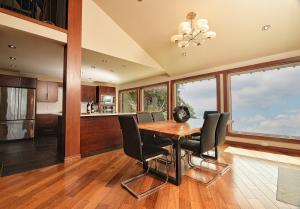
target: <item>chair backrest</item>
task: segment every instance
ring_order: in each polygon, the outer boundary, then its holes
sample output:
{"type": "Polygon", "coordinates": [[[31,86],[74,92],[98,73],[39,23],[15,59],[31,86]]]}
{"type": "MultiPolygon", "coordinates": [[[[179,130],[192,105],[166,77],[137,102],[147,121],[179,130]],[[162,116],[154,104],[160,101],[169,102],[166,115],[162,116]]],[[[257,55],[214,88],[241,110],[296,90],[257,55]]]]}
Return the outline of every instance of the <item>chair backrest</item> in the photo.
{"type": "Polygon", "coordinates": [[[119,121],[123,136],[123,147],[125,154],[137,160],[142,161],[142,146],[140,133],[135,118],[132,116],[119,116],[119,121]]]}
{"type": "Polygon", "coordinates": [[[226,130],[227,124],[230,118],[230,113],[228,112],[224,112],[226,113],[221,113],[220,120],[219,118],[218,124],[216,130],[216,144],[217,146],[220,145],[224,144],[226,136],[226,130]]]}
{"type": "Polygon", "coordinates": [[[210,114],[214,113],[218,113],[218,111],[205,111],[203,115],[203,119],[206,119],[207,115],[210,114]]]}
{"type": "Polygon", "coordinates": [[[152,112],[152,115],[154,122],[161,121],[165,121],[166,120],[163,114],[163,112],[152,112]]]}
{"type": "Polygon", "coordinates": [[[213,149],[214,148],[216,143],[216,139],[215,137],[217,125],[220,117],[220,113],[210,113],[212,114],[208,114],[204,121],[203,126],[201,132],[201,137],[200,144],[201,144],[200,148],[201,148],[200,152],[201,154],[213,149]]]}
{"type": "Polygon", "coordinates": [[[153,120],[152,116],[150,112],[140,112],[142,113],[137,113],[137,119],[138,123],[140,123],[153,122],[153,120]]]}

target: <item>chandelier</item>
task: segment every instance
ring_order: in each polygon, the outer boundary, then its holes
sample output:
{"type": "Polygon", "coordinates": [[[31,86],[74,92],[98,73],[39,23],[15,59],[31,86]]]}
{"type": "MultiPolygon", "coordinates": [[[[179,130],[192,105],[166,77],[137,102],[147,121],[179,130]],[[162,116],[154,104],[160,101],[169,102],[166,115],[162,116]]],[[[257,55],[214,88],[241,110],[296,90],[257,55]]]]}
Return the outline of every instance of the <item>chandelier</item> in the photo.
{"type": "Polygon", "coordinates": [[[178,27],[178,34],[174,35],[171,37],[171,41],[176,44],[178,45],[176,46],[183,48],[188,47],[191,43],[197,46],[201,45],[207,40],[214,38],[217,34],[213,31],[209,31],[209,27],[208,22],[206,19],[196,19],[197,14],[193,12],[189,12],[186,17],[186,21],[181,22],[178,27]]]}

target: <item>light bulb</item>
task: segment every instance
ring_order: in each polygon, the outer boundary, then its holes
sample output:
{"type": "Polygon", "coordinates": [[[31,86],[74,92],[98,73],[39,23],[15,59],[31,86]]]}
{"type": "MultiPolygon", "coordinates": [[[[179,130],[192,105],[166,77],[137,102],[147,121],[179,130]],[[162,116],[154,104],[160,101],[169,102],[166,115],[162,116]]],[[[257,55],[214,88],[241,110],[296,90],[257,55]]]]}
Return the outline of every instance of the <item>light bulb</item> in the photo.
{"type": "Polygon", "coordinates": [[[211,39],[215,37],[216,36],[216,32],[212,31],[208,31],[207,33],[206,31],[205,37],[209,39],[211,39]]]}
{"type": "Polygon", "coordinates": [[[183,48],[187,47],[188,45],[189,47],[189,41],[182,41],[178,42],[178,47],[183,48]]]}
{"type": "Polygon", "coordinates": [[[183,40],[183,35],[173,35],[171,38],[171,42],[174,42],[175,44],[175,42],[183,40]]]}
{"type": "Polygon", "coordinates": [[[179,34],[188,34],[192,32],[191,23],[186,21],[183,22],[182,21],[178,27],[178,30],[179,34]]]}

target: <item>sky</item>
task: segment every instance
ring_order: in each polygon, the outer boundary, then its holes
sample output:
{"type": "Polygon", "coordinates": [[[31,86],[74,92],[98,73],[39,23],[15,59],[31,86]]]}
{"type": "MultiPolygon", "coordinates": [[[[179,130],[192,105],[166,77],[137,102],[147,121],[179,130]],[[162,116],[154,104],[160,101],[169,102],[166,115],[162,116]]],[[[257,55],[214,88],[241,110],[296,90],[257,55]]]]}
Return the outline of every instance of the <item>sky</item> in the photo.
{"type": "Polygon", "coordinates": [[[286,67],[280,70],[273,70],[231,76],[232,107],[233,130],[236,131],[261,133],[274,135],[293,136],[300,136],[300,66],[295,67],[286,67]]]}
{"type": "MultiPolygon", "coordinates": [[[[286,67],[279,70],[272,70],[235,75],[231,76],[232,111],[233,127],[234,131],[259,133],[263,134],[278,135],[296,137],[300,137],[300,66],[294,67],[286,67]]],[[[181,97],[189,104],[193,107],[199,120],[191,121],[194,126],[202,125],[202,118],[204,110],[216,110],[216,79],[207,80],[192,82],[180,85],[181,89],[181,97]]]]}

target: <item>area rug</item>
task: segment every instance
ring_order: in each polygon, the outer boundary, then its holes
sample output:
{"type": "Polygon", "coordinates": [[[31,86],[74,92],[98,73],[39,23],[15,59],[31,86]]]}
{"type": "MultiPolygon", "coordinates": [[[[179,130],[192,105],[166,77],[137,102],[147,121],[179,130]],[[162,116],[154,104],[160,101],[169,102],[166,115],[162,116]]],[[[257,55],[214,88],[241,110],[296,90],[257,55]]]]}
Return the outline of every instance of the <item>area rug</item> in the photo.
{"type": "Polygon", "coordinates": [[[279,167],[278,170],[277,195],[276,198],[279,202],[280,201],[300,207],[300,168],[279,167]]]}

